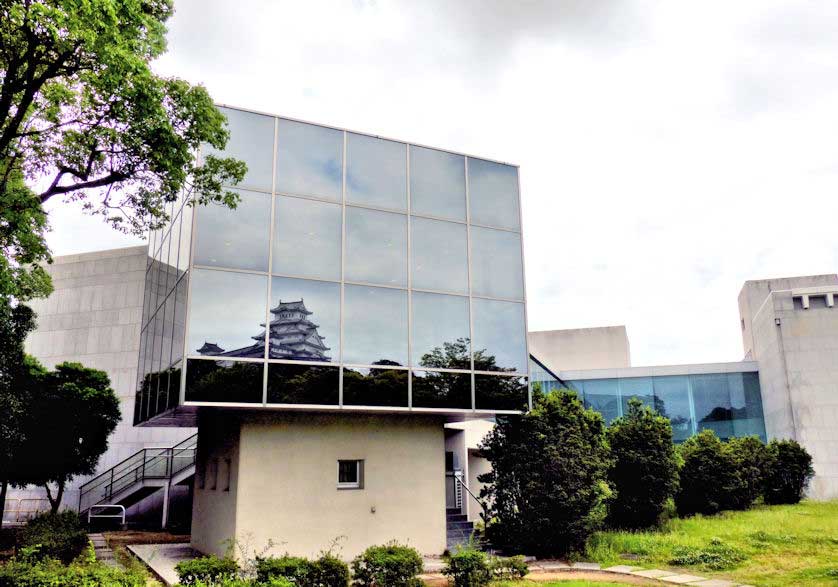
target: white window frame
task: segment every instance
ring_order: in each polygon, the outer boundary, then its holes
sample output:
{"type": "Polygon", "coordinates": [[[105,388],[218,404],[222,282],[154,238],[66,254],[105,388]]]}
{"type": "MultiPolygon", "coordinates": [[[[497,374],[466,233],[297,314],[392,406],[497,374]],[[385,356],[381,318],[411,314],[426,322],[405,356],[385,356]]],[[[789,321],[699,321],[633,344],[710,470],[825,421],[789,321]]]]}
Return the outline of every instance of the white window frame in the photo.
{"type": "Polygon", "coordinates": [[[337,459],[337,489],[341,490],[354,489],[363,489],[364,459],[337,459]],[[356,481],[352,482],[340,482],[340,464],[346,462],[354,462],[356,467],[356,481]]]}

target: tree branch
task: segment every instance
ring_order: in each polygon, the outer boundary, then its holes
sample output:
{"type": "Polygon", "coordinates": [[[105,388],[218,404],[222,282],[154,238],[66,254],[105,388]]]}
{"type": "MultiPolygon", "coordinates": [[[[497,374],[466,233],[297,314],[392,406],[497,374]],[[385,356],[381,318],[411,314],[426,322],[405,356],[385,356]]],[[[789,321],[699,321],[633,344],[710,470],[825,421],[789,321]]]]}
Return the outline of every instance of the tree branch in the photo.
{"type": "Polygon", "coordinates": [[[48,201],[51,197],[79,190],[106,186],[129,178],[129,175],[121,172],[112,172],[107,175],[100,178],[88,181],[62,186],[57,185],[61,175],[65,175],[67,172],[60,172],[50,187],[38,196],[42,204],[48,201]]]}

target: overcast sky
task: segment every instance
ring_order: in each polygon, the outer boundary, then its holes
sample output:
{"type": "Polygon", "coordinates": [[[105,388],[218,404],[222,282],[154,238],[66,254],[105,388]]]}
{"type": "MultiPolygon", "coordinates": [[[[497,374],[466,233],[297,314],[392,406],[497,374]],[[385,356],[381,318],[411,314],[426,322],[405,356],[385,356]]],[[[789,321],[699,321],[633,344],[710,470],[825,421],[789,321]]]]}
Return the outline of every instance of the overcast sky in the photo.
{"type": "MultiPolygon", "coordinates": [[[[204,84],[218,102],[354,129],[512,162],[521,165],[530,330],[626,324],[634,365],[739,360],[742,356],[736,296],[745,279],[836,272],[838,261],[838,2],[816,1],[635,2],[611,0],[437,0],[275,1],[176,0],[168,54],[155,65],[158,72],[204,84]]],[[[50,241],[55,255],[136,243],[76,210],[53,211],[50,241]]]]}

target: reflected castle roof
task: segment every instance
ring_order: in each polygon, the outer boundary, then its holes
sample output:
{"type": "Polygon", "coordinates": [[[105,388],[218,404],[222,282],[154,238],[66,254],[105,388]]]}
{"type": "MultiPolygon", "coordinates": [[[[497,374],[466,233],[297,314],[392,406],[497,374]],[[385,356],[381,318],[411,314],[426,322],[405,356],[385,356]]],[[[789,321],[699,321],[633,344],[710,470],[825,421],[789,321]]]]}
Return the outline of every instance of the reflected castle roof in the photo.
{"type": "MultiPolygon", "coordinates": [[[[274,359],[324,361],[332,361],[327,353],[330,349],[325,343],[325,339],[318,332],[319,325],[307,319],[314,313],[306,309],[303,298],[302,300],[284,302],[280,300],[277,306],[270,310],[273,317],[269,325],[269,358],[274,359]]],[[[249,346],[227,351],[213,343],[205,342],[196,352],[206,356],[255,358],[264,358],[265,330],[251,338],[256,342],[249,346]]],[[[264,328],[265,324],[259,324],[264,328]]]]}

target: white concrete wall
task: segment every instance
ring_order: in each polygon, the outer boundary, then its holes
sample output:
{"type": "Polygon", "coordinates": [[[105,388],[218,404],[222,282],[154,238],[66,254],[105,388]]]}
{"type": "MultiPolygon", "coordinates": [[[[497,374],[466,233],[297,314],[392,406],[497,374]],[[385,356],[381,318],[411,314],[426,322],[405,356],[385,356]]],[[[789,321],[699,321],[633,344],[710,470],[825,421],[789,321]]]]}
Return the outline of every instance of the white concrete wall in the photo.
{"type": "Polygon", "coordinates": [[[631,364],[629,343],[625,326],[606,327],[528,332],[529,351],[553,371],[614,368],[629,367],[631,364]]]}
{"type": "MultiPolygon", "coordinates": [[[[482,489],[486,485],[478,480],[479,476],[491,471],[491,466],[488,460],[480,456],[479,452],[471,448],[468,452],[468,461],[469,465],[468,472],[468,485],[471,491],[479,498],[482,489]]],[[[468,519],[475,522],[481,521],[482,507],[472,499],[470,508],[468,514],[468,519]]]]}
{"type": "MultiPolygon", "coordinates": [[[[272,539],[276,545],[272,553],[315,556],[333,540],[343,535],[341,557],[350,559],[372,544],[381,544],[394,539],[415,547],[423,554],[441,554],[446,546],[443,421],[438,417],[346,414],[251,414],[243,417],[232,488],[227,499],[211,504],[202,491],[196,490],[193,544],[202,551],[221,553],[219,542],[227,531],[259,550],[272,539]],[[337,463],[338,459],[364,459],[364,488],[348,490],[337,489],[337,463]],[[209,526],[202,518],[224,515],[224,522],[209,526]],[[230,522],[230,499],[235,499],[235,514],[230,522]]],[[[201,453],[213,454],[222,450],[208,447],[214,441],[205,439],[200,433],[201,453]]]]}
{"type": "MultiPolygon", "coordinates": [[[[136,428],[132,425],[137,371],[147,247],[132,247],[58,257],[48,269],[53,279],[54,293],[46,299],[33,301],[31,305],[38,315],[38,327],[26,341],[26,350],[50,368],[64,361],[73,361],[108,372],[112,386],[121,401],[122,420],[109,440],[109,448],[100,461],[98,470],[103,471],[146,446],[170,446],[194,433],[195,429],[163,428],[136,428]]],[[[80,478],[73,481],[65,501],[66,505],[76,507],[78,498],[76,488],[88,478],[80,478]]],[[[24,493],[35,498],[43,495],[39,488],[24,493]]]]}

